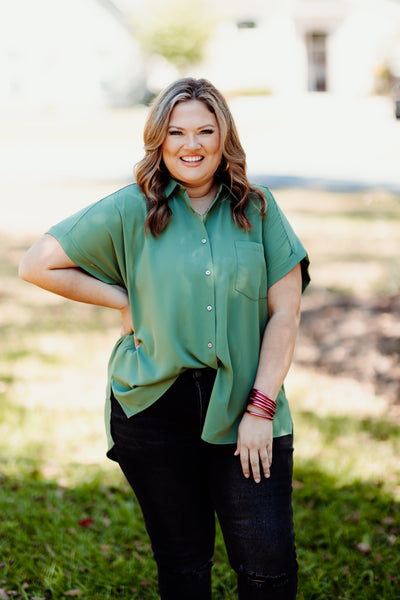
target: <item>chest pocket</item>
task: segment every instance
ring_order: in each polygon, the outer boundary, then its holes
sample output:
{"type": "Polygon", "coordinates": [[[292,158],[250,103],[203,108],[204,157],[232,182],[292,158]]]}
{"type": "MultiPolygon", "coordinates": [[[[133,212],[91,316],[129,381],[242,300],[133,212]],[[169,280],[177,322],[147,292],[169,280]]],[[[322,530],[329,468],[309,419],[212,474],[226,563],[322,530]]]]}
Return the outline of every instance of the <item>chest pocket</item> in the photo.
{"type": "Polygon", "coordinates": [[[252,300],[256,300],[267,297],[267,273],[263,245],[257,242],[235,241],[236,259],[236,279],[235,290],[252,300]]]}

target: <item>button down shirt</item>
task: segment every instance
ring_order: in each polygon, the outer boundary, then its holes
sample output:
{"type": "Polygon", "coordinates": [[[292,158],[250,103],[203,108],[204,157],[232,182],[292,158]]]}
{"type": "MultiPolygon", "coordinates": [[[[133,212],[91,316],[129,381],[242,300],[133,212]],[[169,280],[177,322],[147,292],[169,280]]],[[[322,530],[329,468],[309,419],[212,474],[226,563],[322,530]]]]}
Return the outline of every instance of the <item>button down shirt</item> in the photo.
{"type": "MultiPolygon", "coordinates": [[[[236,443],[237,427],[247,404],[246,400],[257,370],[261,340],[268,320],[267,289],[302,261],[303,290],[308,283],[308,260],[305,250],[267,188],[261,188],[267,199],[267,215],[262,217],[256,204],[250,203],[246,212],[254,228],[246,232],[235,224],[231,215],[229,189],[222,183],[215,199],[203,218],[193,210],[186,189],[172,179],[164,190],[172,212],[169,224],[157,239],[143,230],[147,212],[145,201],[136,183],[129,185],[52,227],[49,232],[60,242],[69,257],[82,269],[104,282],[125,287],[128,292],[136,338],[139,344],[136,348],[133,334],[122,336],[117,342],[110,356],[105,410],[109,449],[113,444],[109,428],[111,387],[128,418],[145,409],[162,396],[183,371],[190,368],[213,367],[217,373],[202,434],[203,439],[211,443],[236,443]]],[[[292,421],[283,386],[277,398],[277,407],[273,424],[274,437],[292,433],[292,421]]]]}

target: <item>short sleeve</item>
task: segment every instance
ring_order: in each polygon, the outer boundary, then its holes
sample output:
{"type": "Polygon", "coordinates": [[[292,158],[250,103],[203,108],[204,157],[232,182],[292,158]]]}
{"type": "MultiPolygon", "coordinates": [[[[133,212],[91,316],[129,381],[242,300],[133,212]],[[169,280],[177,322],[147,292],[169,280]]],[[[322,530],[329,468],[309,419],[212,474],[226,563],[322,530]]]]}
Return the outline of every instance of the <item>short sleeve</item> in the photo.
{"type": "Polygon", "coordinates": [[[125,286],[125,263],[123,243],[123,227],[121,214],[115,201],[114,194],[85,208],[50,228],[48,232],[57,239],[69,257],[80,267],[89,274],[106,283],[125,286]]]}
{"type": "Polygon", "coordinates": [[[303,293],[310,281],[309,270],[309,259],[306,251],[302,243],[293,230],[290,224],[269,190],[265,188],[263,189],[267,199],[267,209],[263,225],[263,242],[267,267],[268,281],[268,287],[270,287],[288,273],[299,263],[301,263],[302,277],[302,289],[303,293]]]}

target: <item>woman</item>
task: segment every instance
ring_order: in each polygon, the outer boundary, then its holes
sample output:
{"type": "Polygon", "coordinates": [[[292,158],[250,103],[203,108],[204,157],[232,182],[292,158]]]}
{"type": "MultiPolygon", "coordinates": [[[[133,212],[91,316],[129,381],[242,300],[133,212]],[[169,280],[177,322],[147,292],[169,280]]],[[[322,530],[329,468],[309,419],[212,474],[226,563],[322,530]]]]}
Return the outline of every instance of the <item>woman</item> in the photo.
{"type": "Polygon", "coordinates": [[[215,512],[219,518],[231,565],[238,575],[238,591],[240,600],[273,599],[289,600],[296,597],[297,568],[291,508],[292,444],[292,423],[283,383],[291,361],[299,321],[301,292],[308,283],[306,252],[267,188],[251,186],[246,178],[245,155],[225,99],[208,81],[185,78],[170,85],[153,103],[144,129],[145,155],[136,170],[136,182],[55,225],[26,254],[20,266],[20,277],[41,287],[71,299],[117,309],[121,312],[123,334],[110,357],[106,409],[109,457],[118,462],[140,502],[158,569],[160,597],[165,600],[206,600],[211,598],[211,570],[215,531],[215,512]]]}

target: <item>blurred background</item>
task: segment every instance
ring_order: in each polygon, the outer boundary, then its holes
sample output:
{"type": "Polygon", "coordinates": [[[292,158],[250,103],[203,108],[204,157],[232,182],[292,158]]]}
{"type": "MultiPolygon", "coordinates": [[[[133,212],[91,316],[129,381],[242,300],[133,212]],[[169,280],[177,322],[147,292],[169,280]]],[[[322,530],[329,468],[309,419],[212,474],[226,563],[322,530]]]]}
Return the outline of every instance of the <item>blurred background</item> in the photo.
{"type": "MultiPolygon", "coordinates": [[[[133,181],[133,165],[143,156],[142,127],[153,95],[179,76],[208,77],[226,95],[246,151],[250,180],[270,187],[310,254],[312,283],[303,300],[303,318],[292,369],[286,385],[294,412],[296,437],[295,510],[298,527],[299,557],[302,564],[300,599],[399,599],[400,481],[400,0],[391,0],[113,0],[0,0],[0,449],[0,590],[0,598],[60,598],[66,593],[90,599],[123,598],[157,598],[152,575],[140,576],[150,552],[137,514],[134,543],[127,535],[116,559],[112,550],[126,518],[129,494],[114,465],[106,461],[102,411],[108,355],[119,334],[118,315],[102,309],[71,303],[17,280],[17,264],[30,244],[58,220],[133,181]],[[110,538],[99,545],[99,535],[110,538]]],[[[222,556],[216,568],[215,598],[230,599],[234,585],[222,556]]]]}
{"type": "MultiPolygon", "coordinates": [[[[270,186],[315,183],[322,179],[325,184],[400,190],[399,147],[399,124],[395,116],[400,110],[400,2],[393,0],[251,0],[245,3],[235,0],[146,1],[132,0],[1,0],[0,41],[1,174],[3,182],[41,181],[120,182],[132,179],[132,165],[142,156],[142,128],[148,102],[163,87],[180,75],[206,76],[228,96],[248,155],[250,175],[267,176],[270,186]]],[[[32,218],[26,215],[19,226],[46,225],[74,206],[54,197],[47,224],[41,197],[32,218]]],[[[22,208],[18,197],[2,216],[3,227],[13,223],[22,208]]]]}

